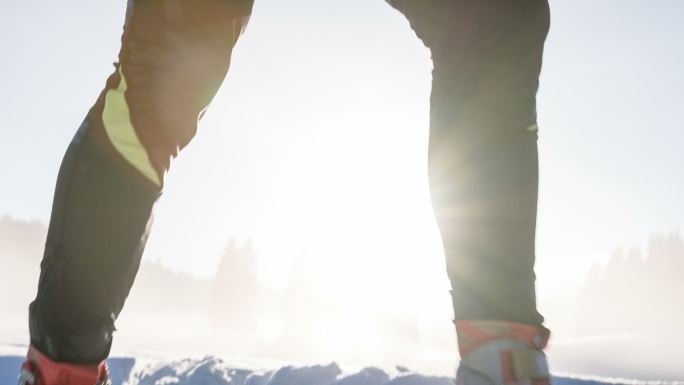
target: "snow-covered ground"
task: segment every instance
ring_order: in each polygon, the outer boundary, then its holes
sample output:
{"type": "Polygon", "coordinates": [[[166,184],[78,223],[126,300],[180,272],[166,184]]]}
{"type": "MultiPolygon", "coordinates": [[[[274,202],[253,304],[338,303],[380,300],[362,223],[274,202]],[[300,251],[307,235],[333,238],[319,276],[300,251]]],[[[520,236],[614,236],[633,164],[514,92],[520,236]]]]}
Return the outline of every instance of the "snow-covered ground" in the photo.
{"type": "MultiPolygon", "coordinates": [[[[290,365],[272,369],[233,365],[219,358],[212,357],[161,362],[153,362],[131,358],[110,358],[109,365],[113,385],[453,385],[453,379],[446,377],[422,375],[400,366],[389,371],[373,367],[368,367],[356,370],[345,370],[336,363],[296,366],[290,365]]],[[[563,375],[554,377],[554,385],[600,385],[604,384],[645,385],[684,385],[684,382],[644,382],[621,379],[611,379],[595,377],[582,377],[563,375]]],[[[13,384],[16,380],[17,371],[22,359],[21,355],[0,356],[0,384],[13,384]]]]}

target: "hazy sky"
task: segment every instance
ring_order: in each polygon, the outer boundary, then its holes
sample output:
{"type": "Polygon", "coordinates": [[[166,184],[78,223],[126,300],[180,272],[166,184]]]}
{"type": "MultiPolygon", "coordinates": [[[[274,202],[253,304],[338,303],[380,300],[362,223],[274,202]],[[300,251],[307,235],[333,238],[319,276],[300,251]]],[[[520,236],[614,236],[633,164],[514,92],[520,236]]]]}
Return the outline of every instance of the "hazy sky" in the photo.
{"type": "MultiPolygon", "coordinates": [[[[252,238],[264,263],[263,274],[275,287],[282,284],[289,261],[303,253],[329,259],[328,268],[341,278],[362,266],[399,283],[408,274],[419,274],[426,290],[445,287],[440,246],[429,206],[426,179],[426,152],[431,64],[428,51],[419,43],[402,17],[381,0],[257,0],[250,26],[234,52],[232,70],[201,125],[197,138],[172,166],[146,257],[203,276],[210,276],[229,237],[252,238]]],[[[684,82],[683,3],[677,0],[552,1],[552,26],[547,45],[539,99],[541,174],[538,250],[540,299],[555,298],[578,286],[587,267],[622,244],[642,243],[651,232],[678,229],[684,224],[683,129],[684,82]]],[[[86,112],[99,93],[117,53],[125,2],[5,0],[0,18],[0,76],[0,131],[5,145],[0,153],[0,214],[48,222],[56,174],[63,152],[86,112]]],[[[446,292],[435,301],[446,307],[446,292]]]]}

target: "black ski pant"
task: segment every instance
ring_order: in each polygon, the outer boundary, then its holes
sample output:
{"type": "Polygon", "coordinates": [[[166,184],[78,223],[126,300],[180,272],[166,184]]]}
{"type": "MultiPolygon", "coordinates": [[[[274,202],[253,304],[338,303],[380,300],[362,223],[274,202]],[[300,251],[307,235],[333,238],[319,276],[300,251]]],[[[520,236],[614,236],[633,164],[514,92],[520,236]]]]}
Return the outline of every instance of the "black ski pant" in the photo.
{"type": "MultiPolygon", "coordinates": [[[[171,161],[195,134],[197,123],[228,71],[232,48],[248,22],[253,0],[129,0],[119,59],[100,96],[87,115],[66,152],[58,178],[37,295],[29,308],[31,343],[54,360],[82,364],[98,362],[109,355],[115,321],[123,307],[136,274],[151,225],[152,209],[162,190],[164,177],[171,161]]],[[[540,326],[543,319],[536,309],[534,263],[538,173],[536,99],[543,46],[549,23],[548,0],[387,0],[407,17],[416,34],[431,50],[434,63],[429,150],[429,172],[434,210],[442,235],[456,319],[506,320],[540,326]]]]}

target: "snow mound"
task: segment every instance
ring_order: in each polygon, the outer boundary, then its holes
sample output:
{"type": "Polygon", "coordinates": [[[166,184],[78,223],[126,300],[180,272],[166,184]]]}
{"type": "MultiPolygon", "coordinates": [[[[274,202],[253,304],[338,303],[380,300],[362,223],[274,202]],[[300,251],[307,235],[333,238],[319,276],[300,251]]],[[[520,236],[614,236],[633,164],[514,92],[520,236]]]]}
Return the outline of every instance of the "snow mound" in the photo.
{"type": "MultiPolygon", "coordinates": [[[[189,359],[152,363],[148,363],[132,358],[112,358],[108,360],[113,385],[454,385],[452,378],[422,375],[398,366],[393,373],[388,373],[379,368],[371,367],[365,368],[355,373],[344,373],[336,362],[325,365],[299,366],[286,366],[273,370],[258,370],[235,367],[218,358],[206,357],[202,359],[189,359]]],[[[563,375],[554,377],[553,385],[684,385],[684,382],[652,381],[640,381],[582,376],[563,375]]],[[[15,384],[23,356],[0,356],[0,384],[15,384]]]]}
{"type": "MultiPolygon", "coordinates": [[[[395,376],[391,376],[380,369],[370,367],[353,374],[344,374],[337,364],[305,366],[300,367],[286,366],[276,370],[263,372],[232,368],[221,360],[212,357],[208,357],[201,360],[185,360],[159,365],[151,365],[137,373],[133,373],[129,381],[121,385],[420,385],[453,385],[453,381],[445,377],[431,377],[408,372],[402,372],[395,376]]],[[[113,362],[109,366],[116,366],[113,362]]]]}

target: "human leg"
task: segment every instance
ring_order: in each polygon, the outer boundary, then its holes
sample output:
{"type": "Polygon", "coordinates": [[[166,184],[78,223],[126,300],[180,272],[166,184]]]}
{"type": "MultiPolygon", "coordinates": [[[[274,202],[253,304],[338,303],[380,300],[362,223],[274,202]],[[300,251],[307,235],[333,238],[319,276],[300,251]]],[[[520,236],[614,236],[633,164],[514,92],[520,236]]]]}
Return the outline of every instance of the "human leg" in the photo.
{"type": "Polygon", "coordinates": [[[549,332],[542,326],[543,318],[536,309],[534,264],[538,174],[536,96],[544,42],[549,26],[549,12],[546,0],[509,1],[505,0],[387,0],[406,15],[417,34],[431,50],[434,65],[430,120],[429,171],[433,205],[443,240],[449,278],[451,282],[454,313],[462,356],[476,357],[472,353],[487,342],[498,339],[517,339],[516,347],[542,350],[549,332]]]}
{"type": "Polygon", "coordinates": [[[96,365],[109,355],[115,321],[123,307],[136,274],[150,227],[153,207],[162,190],[164,174],[168,170],[170,161],[194,136],[198,119],[215,94],[229,67],[232,48],[245,27],[251,11],[252,0],[129,0],[119,60],[103,91],[76,134],[66,153],[59,173],[37,295],[29,310],[31,345],[54,361],[82,365],[96,365]]]}

